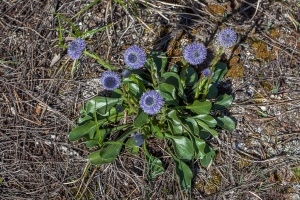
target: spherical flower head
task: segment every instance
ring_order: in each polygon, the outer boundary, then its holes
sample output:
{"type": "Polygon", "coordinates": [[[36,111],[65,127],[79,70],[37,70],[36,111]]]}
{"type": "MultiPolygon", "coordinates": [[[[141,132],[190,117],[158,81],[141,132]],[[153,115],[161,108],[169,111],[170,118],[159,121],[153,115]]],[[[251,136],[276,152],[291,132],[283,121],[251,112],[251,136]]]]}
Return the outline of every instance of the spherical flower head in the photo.
{"type": "MultiPolygon", "coordinates": [[[[201,72],[204,76],[208,78],[210,75],[210,70],[211,69],[207,68],[205,69],[201,72]]],[[[212,72],[212,77],[214,74],[214,72],[212,72]]]]}
{"type": "Polygon", "coordinates": [[[134,45],[126,49],[126,50],[124,54],[124,60],[126,65],[133,69],[137,69],[143,67],[146,61],[146,55],[143,49],[135,45],[134,45]]]}
{"type": "Polygon", "coordinates": [[[72,60],[76,60],[80,58],[86,46],[86,44],[84,40],[80,38],[76,38],[78,39],[73,40],[70,44],[67,51],[68,54],[72,60]]]}
{"type": "Polygon", "coordinates": [[[121,78],[120,77],[116,72],[111,71],[107,71],[103,73],[100,79],[100,81],[105,90],[111,90],[111,91],[119,87],[121,82],[121,78]]]}
{"type": "Polygon", "coordinates": [[[154,90],[151,90],[144,93],[143,94],[140,100],[140,106],[144,112],[150,115],[154,115],[158,113],[161,109],[164,104],[164,100],[162,96],[158,92],[154,90]]]}
{"type": "Polygon", "coordinates": [[[216,39],[220,46],[224,47],[225,48],[229,48],[235,45],[237,40],[237,35],[235,31],[229,28],[226,28],[224,29],[218,34],[216,39]]]}
{"type": "Polygon", "coordinates": [[[141,134],[138,134],[138,133],[134,135],[133,134],[132,138],[136,146],[140,146],[144,143],[144,139],[141,134]]]}
{"type": "Polygon", "coordinates": [[[197,65],[202,63],[206,58],[207,54],[207,50],[205,46],[201,43],[193,43],[189,45],[184,49],[183,55],[185,60],[189,63],[193,65],[197,65]]]}

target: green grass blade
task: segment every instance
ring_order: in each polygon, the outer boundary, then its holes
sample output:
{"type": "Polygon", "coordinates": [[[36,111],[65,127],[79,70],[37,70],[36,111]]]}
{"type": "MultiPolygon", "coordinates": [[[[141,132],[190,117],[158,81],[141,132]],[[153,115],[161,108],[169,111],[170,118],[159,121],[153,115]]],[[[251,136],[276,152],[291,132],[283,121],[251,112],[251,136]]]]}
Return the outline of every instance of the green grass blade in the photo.
{"type": "Polygon", "coordinates": [[[101,58],[95,54],[91,53],[87,51],[84,51],[84,55],[85,54],[97,60],[98,63],[104,67],[110,70],[115,70],[115,67],[110,65],[110,64],[106,62],[101,58]]]}
{"type": "Polygon", "coordinates": [[[57,14],[59,27],[58,26],[59,35],[59,39],[58,37],[59,41],[59,46],[62,47],[64,46],[63,41],[62,34],[62,30],[61,21],[60,14],[57,14]]]}
{"type": "Polygon", "coordinates": [[[99,0],[95,0],[87,6],[81,10],[70,19],[72,19],[80,15],[96,4],[101,1],[99,0]]]}
{"type": "Polygon", "coordinates": [[[83,39],[87,38],[87,37],[91,36],[96,33],[99,32],[103,31],[104,30],[108,27],[112,25],[113,24],[109,24],[100,28],[84,32],[85,33],[81,33],[83,34],[81,35],[83,39]]]}
{"type": "Polygon", "coordinates": [[[61,15],[59,16],[71,26],[75,33],[76,37],[80,37],[81,35],[80,31],[76,28],[76,26],[70,21],[71,20],[61,15]]]}

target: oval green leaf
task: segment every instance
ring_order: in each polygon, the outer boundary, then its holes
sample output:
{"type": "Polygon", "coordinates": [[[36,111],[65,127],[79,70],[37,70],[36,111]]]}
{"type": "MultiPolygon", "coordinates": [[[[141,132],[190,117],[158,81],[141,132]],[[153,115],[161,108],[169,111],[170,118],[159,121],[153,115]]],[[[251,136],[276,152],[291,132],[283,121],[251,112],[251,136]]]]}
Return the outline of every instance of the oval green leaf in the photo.
{"type": "Polygon", "coordinates": [[[216,118],[217,123],[217,127],[218,126],[222,128],[229,131],[233,131],[234,130],[236,126],[234,121],[229,117],[225,116],[221,116],[216,118]]]}
{"type": "Polygon", "coordinates": [[[230,107],[231,103],[232,105],[233,97],[231,95],[225,94],[224,95],[218,96],[213,106],[212,107],[213,110],[222,110],[230,107]]]}
{"type": "Polygon", "coordinates": [[[172,141],[174,149],[178,158],[184,161],[189,161],[193,158],[194,152],[193,145],[190,139],[186,138],[188,137],[181,136],[165,135],[172,141]]]}
{"type": "Polygon", "coordinates": [[[91,120],[89,121],[83,125],[75,128],[69,133],[69,140],[71,141],[75,141],[86,136],[87,135],[92,132],[95,132],[96,128],[96,122],[91,120]]]}
{"type": "Polygon", "coordinates": [[[198,114],[209,114],[210,112],[211,106],[212,106],[210,102],[208,101],[203,101],[195,100],[192,105],[185,106],[187,107],[185,108],[189,109],[198,114]]]}

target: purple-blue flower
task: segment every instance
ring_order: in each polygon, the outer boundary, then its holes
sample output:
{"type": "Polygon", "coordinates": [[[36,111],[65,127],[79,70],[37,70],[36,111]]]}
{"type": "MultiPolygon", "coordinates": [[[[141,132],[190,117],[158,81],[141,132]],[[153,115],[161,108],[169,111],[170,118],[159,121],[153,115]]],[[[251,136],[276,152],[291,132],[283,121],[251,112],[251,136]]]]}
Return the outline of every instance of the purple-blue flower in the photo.
{"type": "Polygon", "coordinates": [[[151,90],[144,93],[143,94],[140,100],[140,106],[144,112],[150,115],[154,115],[158,113],[161,109],[164,104],[164,100],[162,96],[158,92],[154,90],[151,90]]]}
{"type": "Polygon", "coordinates": [[[67,51],[68,54],[72,60],[76,60],[80,58],[86,46],[86,44],[84,40],[80,38],[76,38],[78,39],[73,40],[70,44],[67,51]]]}
{"type": "Polygon", "coordinates": [[[206,58],[207,54],[207,50],[205,46],[201,43],[193,43],[189,45],[184,49],[183,55],[185,60],[189,63],[193,65],[197,65],[202,63],[206,58]]]}
{"type": "Polygon", "coordinates": [[[125,50],[124,57],[125,64],[131,68],[136,69],[143,67],[146,61],[146,55],[143,49],[135,45],[132,46],[125,50]]]}
{"type": "MultiPolygon", "coordinates": [[[[210,70],[211,69],[207,68],[205,69],[201,72],[204,76],[208,78],[210,75],[210,70]]],[[[214,74],[214,72],[212,72],[212,77],[214,74]]]]}
{"type": "Polygon", "coordinates": [[[134,142],[136,146],[140,146],[144,143],[144,139],[143,139],[142,135],[137,133],[138,134],[136,134],[132,136],[133,142],[134,142]]]}
{"type": "Polygon", "coordinates": [[[100,81],[102,85],[105,88],[103,89],[109,90],[113,90],[119,87],[120,83],[121,83],[121,79],[119,75],[115,72],[111,71],[107,71],[103,73],[100,79],[100,81]]]}
{"type": "Polygon", "coordinates": [[[220,46],[224,47],[225,48],[229,48],[235,45],[237,40],[237,35],[235,31],[229,28],[226,28],[224,29],[218,34],[216,39],[220,46]]]}

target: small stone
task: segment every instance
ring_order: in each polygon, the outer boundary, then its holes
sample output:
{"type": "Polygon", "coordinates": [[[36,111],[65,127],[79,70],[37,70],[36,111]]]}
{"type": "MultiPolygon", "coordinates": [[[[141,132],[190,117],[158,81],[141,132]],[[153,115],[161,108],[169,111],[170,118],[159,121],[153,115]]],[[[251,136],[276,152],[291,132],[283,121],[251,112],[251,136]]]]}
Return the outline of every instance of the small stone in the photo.
{"type": "Polygon", "coordinates": [[[265,106],[260,106],[260,108],[262,111],[266,111],[267,109],[267,107],[265,106]]]}

